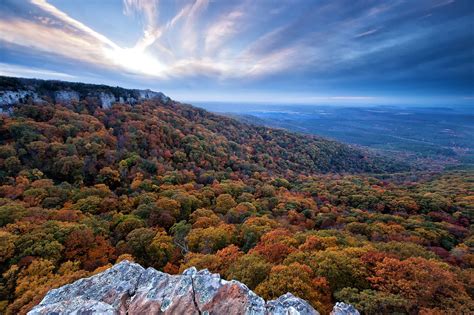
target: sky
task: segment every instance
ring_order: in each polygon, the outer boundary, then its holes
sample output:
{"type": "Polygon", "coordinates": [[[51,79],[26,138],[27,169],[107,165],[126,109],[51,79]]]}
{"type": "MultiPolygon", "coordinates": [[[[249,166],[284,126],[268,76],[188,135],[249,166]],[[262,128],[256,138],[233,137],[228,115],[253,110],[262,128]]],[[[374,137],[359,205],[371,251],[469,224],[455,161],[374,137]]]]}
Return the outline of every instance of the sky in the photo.
{"type": "Polygon", "coordinates": [[[192,102],[213,101],[325,104],[474,104],[474,0],[396,0],[392,1],[350,0],[175,0],[0,0],[0,74],[4,75],[96,83],[135,88],[148,88],[163,92],[176,100],[192,102]]]}

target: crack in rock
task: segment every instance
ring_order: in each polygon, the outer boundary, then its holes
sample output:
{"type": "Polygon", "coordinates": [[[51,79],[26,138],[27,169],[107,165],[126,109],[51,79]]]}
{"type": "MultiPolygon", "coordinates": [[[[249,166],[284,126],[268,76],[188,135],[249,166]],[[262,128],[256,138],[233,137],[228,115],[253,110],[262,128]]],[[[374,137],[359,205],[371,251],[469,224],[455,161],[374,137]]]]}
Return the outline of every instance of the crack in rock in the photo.
{"type": "Polygon", "coordinates": [[[146,272],[146,270],[143,270],[138,276],[137,280],[134,287],[130,290],[127,293],[127,297],[123,304],[124,308],[125,306],[124,313],[128,315],[129,313],[129,308],[132,301],[132,300],[136,294],[137,291],[142,277],[146,272]]]}
{"type": "Polygon", "coordinates": [[[194,275],[190,275],[191,283],[192,292],[192,296],[193,302],[197,310],[199,315],[202,315],[202,313],[197,302],[196,298],[196,294],[194,280],[194,275]]]}

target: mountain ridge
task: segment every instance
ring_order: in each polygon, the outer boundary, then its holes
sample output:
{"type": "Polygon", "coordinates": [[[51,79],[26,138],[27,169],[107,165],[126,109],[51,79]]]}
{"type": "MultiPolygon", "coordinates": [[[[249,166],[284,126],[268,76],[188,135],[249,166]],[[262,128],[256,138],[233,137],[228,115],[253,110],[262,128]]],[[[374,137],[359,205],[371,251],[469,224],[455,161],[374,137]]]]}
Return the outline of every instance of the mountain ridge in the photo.
{"type": "MultiPolygon", "coordinates": [[[[251,164],[252,171],[259,171],[255,164],[263,165],[266,170],[279,169],[279,173],[284,170],[300,173],[342,172],[371,173],[390,171],[406,170],[408,166],[365,150],[316,136],[301,135],[283,130],[245,124],[233,119],[213,114],[201,109],[174,101],[162,93],[145,90],[132,90],[115,87],[58,81],[49,81],[0,77],[0,104],[6,111],[11,110],[18,104],[24,105],[39,103],[44,105],[61,104],[77,107],[81,103],[88,107],[89,115],[94,116],[94,110],[110,110],[113,103],[118,106],[131,105],[136,108],[146,102],[146,106],[141,108],[147,114],[139,119],[143,122],[152,124],[151,117],[155,117],[165,111],[168,117],[159,117],[163,120],[169,119],[180,120],[180,125],[171,121],[171,128],[178,129],[187,136],[207,137],[196,133],[205,128],[208,136],[224,142],[230,164],[234,164],[233,157],[251,164]],[[182,131],[182,124],[189,124],[191,130],[182,131]],[[17,92],[16,98],[11,96],[17,92]]],[[[186,138],[193,143],[195,139],[186,138]]],[[[121,111],[130,111],[126,107],[121,111]]],[[[242,163],[237,161],[239,169],[242,163]]],[[[185,152],[189,157],[190,152],[185,152]]]]}

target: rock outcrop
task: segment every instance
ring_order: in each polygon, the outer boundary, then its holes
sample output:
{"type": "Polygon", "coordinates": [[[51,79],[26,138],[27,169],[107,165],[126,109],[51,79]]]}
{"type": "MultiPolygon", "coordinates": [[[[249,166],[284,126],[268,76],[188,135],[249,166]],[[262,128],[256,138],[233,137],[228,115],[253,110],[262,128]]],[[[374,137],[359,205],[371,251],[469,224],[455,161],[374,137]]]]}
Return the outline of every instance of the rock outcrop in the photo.
{"type": "Polygon", "coordinates": [[[144,100],[156,99],[163,103],[167,103],[170,99],[162,93],[149,90],[129,89],[100,85],[58,81],[49,81],[33,79],[4,77],[0,75],[0,109],[5,111],[13,105],[29,103],[30,102],[40,104],[51,100],[56,103],[66,104],[79,101],[88,98],[95,98],[102,108],[108,108],[115,103],[121,103],[133,105],[144,100]]]}
{"type": "MultiPolygon", "coordinates": [[[[113,267],[103,272],[50,291],[39,304],[30,311],[29,315],[50,314],[195,314],[274,314],[315,315],[319,313],[305,301],[288,293],[275,300],[266,302],[240,282],[223,280],[218,274],[213,274],[206,270],[197,271],[194,267],[185,270],[182,275],[170,275],[151,268],[145,269],[138,264],[127,261],[123,261],[113,267]]],[[[338,311],[337,315],[345,314],[338,311]]]]}
{"type": "Polygon", "coordinates": [[[24,90],[2,90],[4,91],[0,91],[0,105],[5,106],[14,105],[14,104],[26,102],[28,99],[32,99],[33,101],[37,103],[42,101],[41,99],[36,92],[32,91],[24,90]]]}
{"type": "Polygon", "coordinates": [[[78,102],[80,100],[80,96],[78,92],[74,91],[60,90],[54,93],[54,98],[55,102],[60,103],[69,103],[74,101],[78,102]]]}
{"type": "Polygon", "coordinates": [[[337,302],[333,308],[331,315],[360,315],[359,311],[352,306],[352,305],[341,302],[337,302]]]}

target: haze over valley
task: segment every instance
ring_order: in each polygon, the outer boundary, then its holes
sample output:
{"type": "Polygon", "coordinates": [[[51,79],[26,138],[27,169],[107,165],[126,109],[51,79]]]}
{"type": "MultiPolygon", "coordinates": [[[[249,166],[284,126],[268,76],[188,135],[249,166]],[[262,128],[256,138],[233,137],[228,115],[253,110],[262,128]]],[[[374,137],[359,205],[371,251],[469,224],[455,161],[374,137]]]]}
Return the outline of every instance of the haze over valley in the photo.
{"type": "Polygon", "coordinates": [[[452,106],[438,106],[434,107],[426,106],[389,105],[381,106],[368,105],[364,106],[330,105],[302,105],[231,103],[199,102],[195,105],[208,110],[235,118],[245,122],[286,129],[300,133],[320,135],[347,143],[365,146],[389,155],[395,155],[413,160],[423,167],[443,167],[449,165],[471,166],[474,161],[474,112],[473,107],[464,105],[452,106]]]}

